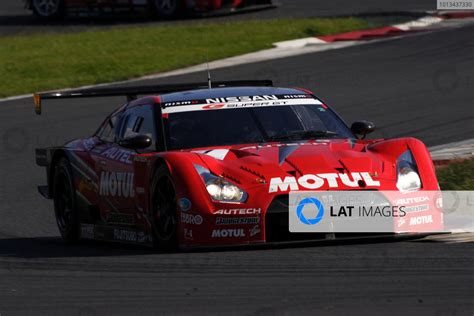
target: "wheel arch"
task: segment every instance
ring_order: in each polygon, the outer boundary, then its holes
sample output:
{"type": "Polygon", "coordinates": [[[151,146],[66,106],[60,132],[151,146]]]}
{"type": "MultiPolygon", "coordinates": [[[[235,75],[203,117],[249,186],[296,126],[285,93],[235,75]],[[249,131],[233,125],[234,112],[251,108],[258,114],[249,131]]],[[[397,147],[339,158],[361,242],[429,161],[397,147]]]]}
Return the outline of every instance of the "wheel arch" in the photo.
{"type": "Polygon", "coordinates": [[[54,182],[55,172],[56,166],[62,158],[65,158],[68,162],[69,160],[68,155],[64,149],[57,149],[52,152],[52,156],[50,165],[48,171],[48,183],[50,198],[54,198],[54,182]]]}
{"type": "Polygon", "coordinates": [[[154,158],[151,164],[150,163],[151,167],[148,170],[147,175],[148,173],[147,179],[144,179],[144,182],[141,182],[148,188],[148,192],[146,197],[147,209],[150,213],[151,209],[151,205],[150,205],[153,192],[152,191],[153,181],[156,173],[158,169],[162,166],[166,166],[166,167],[169,171],[171,174],[171,166],[164,157],[159,156],[154,158]]]}

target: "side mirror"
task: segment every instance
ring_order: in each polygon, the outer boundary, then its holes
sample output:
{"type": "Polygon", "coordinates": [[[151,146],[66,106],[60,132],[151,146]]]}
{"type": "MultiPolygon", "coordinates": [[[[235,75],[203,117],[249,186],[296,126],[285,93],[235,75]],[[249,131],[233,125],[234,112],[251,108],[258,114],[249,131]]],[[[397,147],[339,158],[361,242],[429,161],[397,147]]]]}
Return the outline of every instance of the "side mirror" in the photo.
{"type": "Polygon", "coordinates": [[[137,135],[121,140],[118,143],[121,147],[138,150],[136,149],[142,149],[147,148],[152,145],[152,140],[149,136],[145,135],[137,135]]]}
{"type": "Polygon", "coordinates": [[[354,122],[351,126],[351,130],[353,134],[362,136],[361,139],[365,138],[367,134],[371,133],[375,130],[376,126],[373,122],[362,120],[364,121],[358,121],[354,122]]]}

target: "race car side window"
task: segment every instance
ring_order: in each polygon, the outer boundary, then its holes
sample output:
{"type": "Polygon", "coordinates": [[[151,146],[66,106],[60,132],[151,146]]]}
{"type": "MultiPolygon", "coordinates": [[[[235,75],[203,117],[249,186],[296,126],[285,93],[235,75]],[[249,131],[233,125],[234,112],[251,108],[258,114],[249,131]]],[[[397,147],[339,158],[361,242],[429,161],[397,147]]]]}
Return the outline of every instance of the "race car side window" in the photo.
{"type": "Polygon", "coordinates": [[[107,118],[97,133],[97,135],[102,141],[107,142],[114,142],[115,140],[115,129],[118,119],[118,115],[112,115],[111,117],[107,118]]]}
{"type": "Polygon", "coordinates": [[[128,109],[123,113],[118,126],[117,131],[117,136],[118,140],[132,137],[136,135],[147,135],[152,139],[153,143],[149,148],[154,148],[156,140],[155,129],[154,125],[153,112],[151,106],[147,105],[143,105],[141,106],[136,106],[128,109]]]}

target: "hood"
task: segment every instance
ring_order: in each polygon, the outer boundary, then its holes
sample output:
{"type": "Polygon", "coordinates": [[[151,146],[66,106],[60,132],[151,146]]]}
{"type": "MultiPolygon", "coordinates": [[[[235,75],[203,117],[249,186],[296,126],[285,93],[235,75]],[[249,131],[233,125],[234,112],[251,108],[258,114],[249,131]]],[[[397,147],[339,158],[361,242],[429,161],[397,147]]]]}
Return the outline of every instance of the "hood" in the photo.
{"type": "Polygon", "coordinates": [[[254,184],[270,184],[270,192],[293,190],[365,188],[380,186],[380,179],[384,178],[391,179],[395,176],[388,168],[384,168],[384,162],[380,154],[367,150],[368,142],[351,140],[318,140],[289,143],[275,143],[260,145],[243,145],[203,149],[194,151],[214,174],[222,176],[232,181],[246,186],[254,184]]]}

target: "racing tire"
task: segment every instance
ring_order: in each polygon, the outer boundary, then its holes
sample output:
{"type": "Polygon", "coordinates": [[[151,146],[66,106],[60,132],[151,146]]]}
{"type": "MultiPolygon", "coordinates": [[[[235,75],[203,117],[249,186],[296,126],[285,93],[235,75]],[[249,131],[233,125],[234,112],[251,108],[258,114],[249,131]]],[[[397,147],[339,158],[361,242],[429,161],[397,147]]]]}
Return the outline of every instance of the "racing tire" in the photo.
{"type": "Polygon", "coordinates": [[[177,204],[175,190],[172,177],[166,165],[161,165],[155,170],[151,183],[151,196],[150,201],[152,236],[153,244],[155,248],[166,251],[176,251],[178,248],[178,229],[177,204]]]}
{"type": "Polygon", "coordinates": [[[182,1],[180,0],[150,0],[151,8],[155,16],[162,19],[171,19],[177,17],[182,14],[183,10],[182,1]]]}
{"type": "Polygon", "coordinates": [[[58,228],[64,241],[67,243],[74,243],[78,241],[80,237],[80,220],[76,202],[76,198],[73,175],[71,170],[71,166],[66,158],[61,158],[57,165],[55,166],[53,187],[54,197],[53,196],[54,204],[55,216],[58,228]]]}
{"type": "Polygon", "coordinates": [[[42,20],[57,20],[63,17],[65,13],[65,4],[64,0],[31,0],[30,5],[34,15],[38,18],[42,20]]]}

